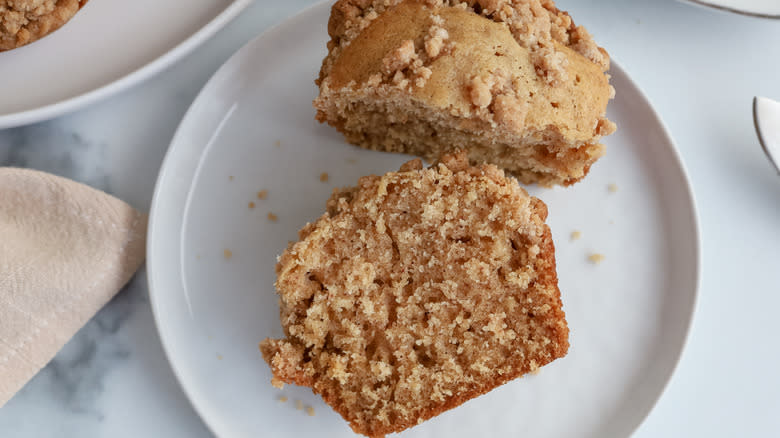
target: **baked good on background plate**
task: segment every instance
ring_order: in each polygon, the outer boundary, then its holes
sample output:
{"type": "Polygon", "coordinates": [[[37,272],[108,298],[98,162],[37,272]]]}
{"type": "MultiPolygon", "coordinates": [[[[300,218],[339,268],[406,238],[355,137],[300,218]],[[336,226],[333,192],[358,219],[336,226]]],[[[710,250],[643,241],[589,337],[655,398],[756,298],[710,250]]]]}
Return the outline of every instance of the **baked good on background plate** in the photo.
{"type": "Polygon", "coordinates": [[[286,383],[311,387],[360,434],[375,437],[407,429],[567,354],[568,330],[558,288],[553,241],[546,223],[547,210],[544,202],[528,195],[516,180],[492,165],[470,166],[465,153],[456,153],[425,169],[419,159],[404,164],[398,172],[362,177],[354,187],[337,190],[327,202],[327,213],[300,231],[300,241],[291,243],[278,260],[276,288],[280,298],[280,316],[285,338],[264,340],[259,347],[273,374],[272,384],[279,387],[286,383]]]}
{"type": "Polygon", "coordinates": [[[613,132],[616,126],[605,117],[607,103],[615,94],[608,77],[609,57],[582,26],[576,26],[568,14],[557,9],[551,0],[362,0],[340,0],[333,6],[327,30],[331,38],[317,83],[321,90],[314,102],[318,120],[336,127],[349,142],[369,149],[415,154],[431,161],[455,149],[465,149],[472,164],[487,162],[509,171],[525,183],[569,185],[582,179],[595,161],[605,153],[601,138],[613,132]]]}
{"type": "Polygon", "coordinates": [[[10,50],[26,45],[46,36],[58,29],[72,18],[88,0],[0,0],[0,51],[10,50]]]}

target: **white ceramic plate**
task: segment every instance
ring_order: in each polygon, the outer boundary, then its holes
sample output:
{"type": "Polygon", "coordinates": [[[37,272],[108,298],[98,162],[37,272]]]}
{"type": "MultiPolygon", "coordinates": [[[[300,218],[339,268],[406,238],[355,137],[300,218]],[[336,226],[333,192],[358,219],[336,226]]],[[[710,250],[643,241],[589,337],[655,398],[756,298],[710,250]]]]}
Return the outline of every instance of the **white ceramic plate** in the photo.
{"type": "Polygon", "coordinates": [[[0,129],[26,124],[58,116],[120,91],[153,75],[187,54],[225,25],[253,0],[94,0],[87,3],[70,22],[52,34],[27,46],[0,53],[0,68],[2,83],[0,98],[0,129]]]}
{"type": "Polygon", "coordinates": [[[702,6],[718,9],[724,11],[747,15],[757,16],[767,18],[780,18],[780,1],[776,0],[680,0],[690,3],[702,6]]]}
{"type": "MultiPolygon", "coordinates": [[[[320,4],[274,28],[242,48],[212,77],[192,106],[177,131],[159,176],[152,208],[148,252],[151,300],[163,344],[174,370],[195,408],[217,436],[227,438],[311,436],[352,437],[347,424],[308,389],[288,386],[282,391],[270,387],[271,375],[256,346],[264,337],[281,335],[274,284],[276,258],[305,222],[318,218],[333,187],[354,184],[361,175],[395,170],[409,157],[364,150],[346,144],[334,129],[315,123],[311,100],[317,95],[313,80],[325,51],[328,4],[320,4]],[[296,399],[315,408],[316,416],[310,417],[293,406],[296,399]],[[258,190],[268,190],[267,200],[256,199],[258,190]],[[323,171],[331,176],[326,184],[318,178],[323,171]],[[278,222],[268,221],[268,212],[278,215],[278,222]],[[285,404],[277,400],[282,394],[290,400],[285,404]]],[[[563,302],[572,334],[569,355],[542,369],[539,374],[516,380],[404,433],[409,437],[531,436],[536,437],[626,437],[639,425],[661,394],[674,369],[684,345],[694,307],[699,269],[697,222],[690,187],[672,140],[647,100],[618,65],[611,70],[618,95],[608,111],[620,130],[607,139],[608,152],[584,181],[568,189],[531,189],[548,203],[556,248],[563,302]],[[599,266],[588,262],[587,256],[595,251],[607,257],[599,266]],[[571,242],[569,234],[578,229],[584,236],[571,242]],[[607,190],[610,182],[619,185],[616,193],[607,190]]]]}

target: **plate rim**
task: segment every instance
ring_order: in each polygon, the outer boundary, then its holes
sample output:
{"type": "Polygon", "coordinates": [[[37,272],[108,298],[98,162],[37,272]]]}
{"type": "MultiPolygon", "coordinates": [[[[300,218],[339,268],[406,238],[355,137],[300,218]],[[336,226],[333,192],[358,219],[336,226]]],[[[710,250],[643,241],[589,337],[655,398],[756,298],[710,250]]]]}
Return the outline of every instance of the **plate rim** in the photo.
{"type": "Polygon", "coordinates": [[[35,108],[0,115],[0,129],[12,128],[52,119],[74,111],[118,93],[146,80],[178,61],[198,47],[235,18],[255,0],[233,0],[230,4],[203,26],[157,58],[112,81],[83,93],[35,108]]]}
{"type": "Polygon", "coordinates": [[[660,126],[662,135],[668,143],[670,151],[679,169],[685,183],[683,194],[687,198],[691,213],[691,218],[693,251],[695,258],[693,262],[693,287],[691,299],[691,309],[685,326],[682,340],[677,356],[656,397],[626,437],[633,436],[655,409],[658,404],[667,392],[673,378],[677,373],[681,361],[690,343],[693,325],[698,313],[699,305],[702,274],[701,235],[701,222],[698,208],[689,171],[668,126],[661,116],[650,98],[633,78],[632,78],[612,54],[610,68],[615,67],[624,73],[625,78],[642,100],[644,100],[655,122],[660,126]]]}
{"type": "MultiPolygon", "coordinates": [[[[227,70],[232,62],[260,40],[284,27],[289,22],[330,4],[332,0],[321,0],[300,10],[263,31],[236,50],[213,74],[200,90],[180,121],[162,162],[155,186],[150,210],[146,249],[150,305],[156,327],[166,359],[173,372],[180,387],[202,422],[215,437],[220,437],[213,423],[207,420],[203,407],[186,384],[177,364],[172,359],[171,340],[167,338],[163,331],[160,305],[156,297],[154,283],[157,276],[154,260],[154,239],[157,233],[156,213],[160,208],[163,182],[183,132],[183,127],[190,117],[194,109],[205,97],[206,93],[223,71],[227,70]]],[[[692,273],[691,307],[684,325],[681,342],[671,367],[655,398],[638,418],[626,437],[632,436],[646,420],[664,396],[690,343],[692,327],[698,313],[702,273],[700,217],[689,172],[667,125],[643,90],[619,63],[612,56],[611,67],[622,72],[628,83],[646,104],[652,117],[660,128],[661,134],[667,143],[666,148],[676,164],[685,183],[680,192],[690,209],[690,224],[685,225],[691,227],[691,244],[694,257],[692,264],[692,273]]]]}

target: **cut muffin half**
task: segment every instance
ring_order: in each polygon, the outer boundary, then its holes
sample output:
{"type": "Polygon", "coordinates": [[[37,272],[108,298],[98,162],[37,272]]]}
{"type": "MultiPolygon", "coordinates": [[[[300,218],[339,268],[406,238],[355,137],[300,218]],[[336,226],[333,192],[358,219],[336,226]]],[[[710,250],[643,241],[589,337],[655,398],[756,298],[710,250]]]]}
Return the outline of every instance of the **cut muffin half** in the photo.
{"type": "Polygon", "coordinates": [[[340,0],[333,6],[328,29],[331,38],[318,81],[320,93],[314,102],[317,120],[329,123],[343,133],[349,142],[369,149],[408,153],[432,160],[456,149],[466,150],[472,163],[490,162],[508,171],[526,183],[569,185],[581,179],[604,151],[599,139],[615,130],[614,124],[605,118],[607,103],[614,93],[606,73],[610,59],[582,26],[576,27],[567,13],[558,10],[550,0],[483,0],[464,2],[453,0],[340,0]]]}
{"type": "Polygon", "coordinates": [[[568,348],[568,329],[558,290],[553,243],[545,220],[548,212],[543,202],[528,195],[517,181],[492,165],[470,166],[465,153],[445,156],[431,168],[423,169],[420,159],[405,163],[398,172],[360,178],[358,186],[336,191],[327,203],[327,213],[300,231],[300,240],[286,248],[276,268],[284,339],[265,339],[259,347],[271,370],[275,387],[288,383],[310,387],[347,421],[355,432],[373,437],[404,430],[565,355],[568,348]]]}

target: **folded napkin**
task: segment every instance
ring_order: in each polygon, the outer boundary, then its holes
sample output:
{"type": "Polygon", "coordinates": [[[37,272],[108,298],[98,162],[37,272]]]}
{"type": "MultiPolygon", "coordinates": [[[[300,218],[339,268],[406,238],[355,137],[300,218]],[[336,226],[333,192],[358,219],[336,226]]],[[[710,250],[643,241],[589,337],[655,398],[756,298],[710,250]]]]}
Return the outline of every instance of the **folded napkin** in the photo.
{"type": "Polygon", "coordinates": [[[4,404],[57,353],[72,336],[127,283],[144,259],[145,247],[146,217],[125,203],[104,193],[73,181],[36,171],[11,168],[0,168],[0,407],[4,404]]]}

